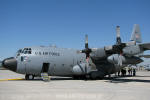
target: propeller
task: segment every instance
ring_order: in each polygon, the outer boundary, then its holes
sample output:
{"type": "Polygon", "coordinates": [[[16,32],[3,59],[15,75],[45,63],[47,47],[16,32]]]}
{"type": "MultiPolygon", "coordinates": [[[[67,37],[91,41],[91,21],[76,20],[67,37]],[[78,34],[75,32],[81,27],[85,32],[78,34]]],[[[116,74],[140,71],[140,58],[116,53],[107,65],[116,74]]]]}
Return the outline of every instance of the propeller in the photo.
{"type": "Polygon", "coordinates": [[[117,26],[116,29],[116,44],[112,46],[112,49],[110,50],[112,55],[107,58],[109,59],[109,57],[112,58],[110,57],[114,55],[112,54],[118,54],[118,58],[117,56],[118,62],[118,66],[122,66],[123,60],[122,62],[123,58],[122,60],[123,56],[122,57],[123,53],[123,48],[126,47],[126,43],[122,43],[121,41],[120,32],[120,26],[117,26]]]}
{"type": "Polygon", "coordinates": [[[117,35],[116,39],[116,43],[117,44],[113,45],[113,51],[118,54],[118,65],[121,66],[122,66],[122,62],[124,62],[122,60],[123,48],[126,47],[126,43],[122,43],[121,41],[120,32],[120,26],[116,26],[116,37],[117,35]]]}
{"type": "Polygon", "coordinates": [[[88,60],[90,56],[90,52],[91,54],[92,50],[93,49],[89,48],[88,43],[88,35],[85,35],[85,50],[84,48],[81,52],[86,54],[86,59],[88,63],[88,60]]]}
{"type": "Polygon", "coordinates": [[[117,44],[113,45],[113,51],[118,54],[122,54],[123,52],[123,48],[126,47],[126,43],[122,43],[121,41],[120,34],[120,26],[117,26],[116,29],[116,37],[117,35],[116,39],[116,43],[117,44]]]}
{"type": "Polygon", "coordinates": [[[121,44],[120,31],[120,26],[116,26],[116,36],[117,36],[116,40],[116,44],[119,45],[121,44]]]}
{"type": "Polygon", "coordinates": [[[88,41],[88,35],[85,35],[85,49],[84,49],[79,52],[84,53],[85,53],[86,57],[86,62],[85,73],[87,74],[89,70],[88,70],[90,66],[90,70],[96,70],[96,66],[92,63],[92,59],[90,57],[90,53],[95,50],[92,50],[94,49],[89,48],[88,41]]]}

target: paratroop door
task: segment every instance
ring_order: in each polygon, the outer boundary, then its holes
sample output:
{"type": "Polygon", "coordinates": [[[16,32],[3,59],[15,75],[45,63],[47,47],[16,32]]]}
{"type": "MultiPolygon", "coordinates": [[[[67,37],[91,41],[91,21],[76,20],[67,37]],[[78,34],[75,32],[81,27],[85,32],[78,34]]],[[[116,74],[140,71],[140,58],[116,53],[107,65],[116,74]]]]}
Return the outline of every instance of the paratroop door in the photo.
{"type": "Polygon", "coordinates": [[[50,64],[48,63],[43,63],[42,70],[41,72],[44,73],[48,73],[49,67],[50,64]]]}

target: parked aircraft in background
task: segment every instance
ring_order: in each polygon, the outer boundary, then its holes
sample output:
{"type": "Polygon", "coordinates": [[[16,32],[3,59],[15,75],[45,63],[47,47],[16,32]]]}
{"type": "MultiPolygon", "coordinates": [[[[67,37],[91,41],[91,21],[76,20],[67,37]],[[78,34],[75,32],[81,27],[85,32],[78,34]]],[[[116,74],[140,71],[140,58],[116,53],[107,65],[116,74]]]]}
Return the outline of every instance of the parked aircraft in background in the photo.
{"type": "Polygon", "coordinates": [[[2,66],[2,62],[0,60],[0,69],[2,66]]]}
{"type": "Polygon", "coordinates": [[[107,75],[115,73],[119,71],[124,67],[128,66],[129,64],[133,64],[133,65],[141,63],[143,60],[139,57],[143,57],[147,55],[141,55],[144,51],[149,50],[150,50],[150,43],[141,43],[141,36],[140,32],[139,25],[135,24],[132,34],[130,42],[124,43],[121,42],[120,33],[120,28],[121,27],[117,26],[116,31],[117,35],[116,44],[110,46],[106,46],[101,48],[89,48],[88,43],[88,37],[86,34],[85,45],[85,49],[81,50],[70,49],[66,48],[61,48],[46,46],[30,47],[26,47],[19,50],[18,51],[16,57],[11,57],[3,60],[2,65],[6,68],[13,71],[18,73],[25,74],[25,79],[34,79],[35,76],[41,76],[41,73],[47,73],[47,75],[54,76],[68,76],[76,78],[79,77],[89,77],[93,79],[100,78],[102,78],[107,75]]]}
{"type": "Polygon", "coordinates": [[[146,65],[148,66],[145,66],[145,70],[150,71],[150,65],[146,65]]]}
{"type": "Polygon", "coordinates": [[[145,70],[150,71],[150,64],[142,64],[142,66],[143,66],[145,70]]]}

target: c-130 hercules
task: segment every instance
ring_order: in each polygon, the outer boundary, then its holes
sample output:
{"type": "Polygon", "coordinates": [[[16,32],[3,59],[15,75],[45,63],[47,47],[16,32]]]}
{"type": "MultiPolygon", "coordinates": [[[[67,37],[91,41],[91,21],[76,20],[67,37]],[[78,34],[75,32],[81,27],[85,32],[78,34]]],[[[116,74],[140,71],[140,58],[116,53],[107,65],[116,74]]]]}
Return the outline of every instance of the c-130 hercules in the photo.
{"type": "Polygon", "coordinates": [[[135,24],[134,27],[131,38],[131,41],[127,43],[123,43],[121,42],[120,33],[120,27],[118,26],[116,27],[116,31],[117,35],[116,44],[115,44],[111,46],[106,46],[102,48],[89,48],[88,43],[88,38],[86,34],[85,49],[81,50],[77,50],[64,48],[50,47],[51,46],[45,47],[46,46],[32,47],[28,47],[18,50],[16,57],[13,57],[5,59],[2,62],[3,67],[4,67],[10,70],[18,73],[25,74],[25,79],[27,80],[32,79],[36,76],[41,76],[41,73],[46,73],[50,76],[66,76],[78,78],[77,77],[89,76],[91,79],[102,78],[107,75],[115,73],[119,71],[124,67],[130,64],[138,64],[144,61],[140,58],[143,57],[147,57],[147,55],[141,55],[144,51],[149,50],[150,50],[150,43],[141,43],[141,36],[140,32],[139,25],[135,24]]]}

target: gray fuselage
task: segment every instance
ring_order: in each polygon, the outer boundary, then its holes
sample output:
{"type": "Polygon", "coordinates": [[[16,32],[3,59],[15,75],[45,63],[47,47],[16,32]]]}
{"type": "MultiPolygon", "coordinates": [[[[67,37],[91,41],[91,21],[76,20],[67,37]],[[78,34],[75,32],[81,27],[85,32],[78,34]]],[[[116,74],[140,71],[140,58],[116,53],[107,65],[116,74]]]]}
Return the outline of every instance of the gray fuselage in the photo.
{"type": "Polygon", "coordinates": [[[20,55],[16,57],[18,63],[17,66],[17,70],[16,72],[23,74],[29,74],[40,75],[40,74],[42,70],[43,63],[49,63],[48,74],[52,76],[54,75],[57,76],[72,76],[73,74],[72,70],[73,66],[77,65],[78,62],[80,62],[80,63],[85,61],[85,54],[80,53],[76,52],[78,51],[73,49],[59,48],[59,49],[55,47],[31,47],[32,52],[33,53],[29,54],[20,53],[20,55]]]}

